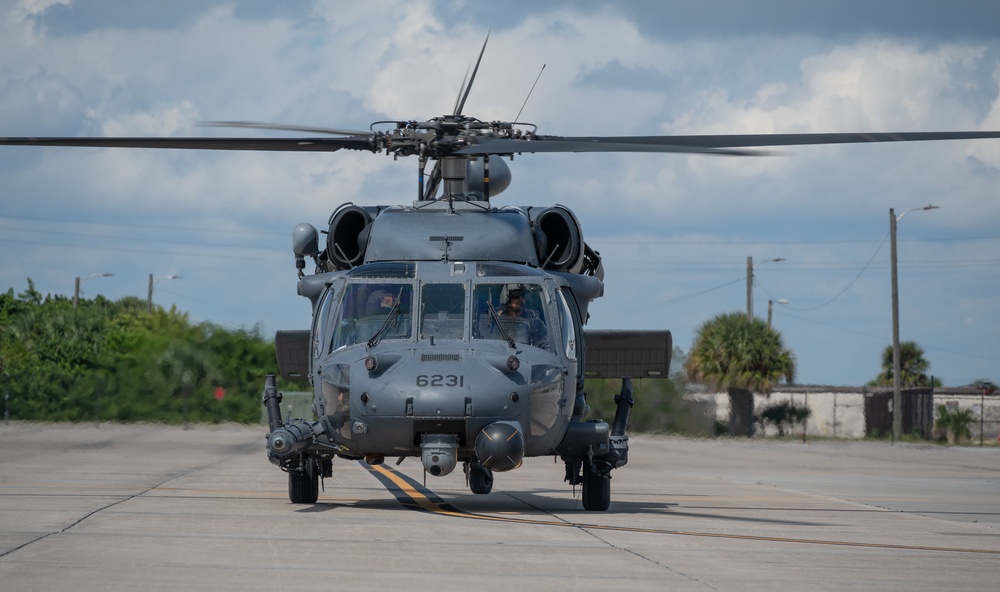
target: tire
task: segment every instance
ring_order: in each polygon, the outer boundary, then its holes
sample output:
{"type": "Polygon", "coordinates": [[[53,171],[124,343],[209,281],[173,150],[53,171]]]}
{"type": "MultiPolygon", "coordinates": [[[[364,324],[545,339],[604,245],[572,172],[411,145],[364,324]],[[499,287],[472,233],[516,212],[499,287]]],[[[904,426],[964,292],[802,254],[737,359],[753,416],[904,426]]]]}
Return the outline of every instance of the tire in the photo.
{"type": "Polygon", "coordinates": [[[472,493],[477,494],[487,494],[491,492],[494,480],[491,470],[485,467],[479,467],[470,469],[469,476],[469,483],[472,493]]]}
{"type": "Polygon", "coordinates": [[[288,471],[288,490],[291,503],[296,504],[314,504],[317,502],[319,493],[319,476],[315,474],[311,475],[307,472],[300,472],[288,471]]]}
{"type": "Polygon", "coordinates": [[[584,510],[589,511],[606,511],[610,505],[610,482],[611,480],[609,475],[602,475],[592,470],[590,463],[585,463],[584,467],[582,499],[584,510]]]}

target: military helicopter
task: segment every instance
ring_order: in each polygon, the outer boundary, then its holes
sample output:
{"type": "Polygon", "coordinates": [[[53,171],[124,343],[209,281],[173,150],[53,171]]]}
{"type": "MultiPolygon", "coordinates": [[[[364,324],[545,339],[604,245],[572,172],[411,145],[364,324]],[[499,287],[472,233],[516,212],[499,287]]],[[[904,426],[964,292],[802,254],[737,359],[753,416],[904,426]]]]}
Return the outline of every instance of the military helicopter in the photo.
{"type": "Polygon", "coordinates": [[[380,464],[387,458],[419,457],[427,475],[445,476],[461,463],[472,493],[490,493],[496,473],[517,469],[525,457],[557,456],[565,463],[565,481],[582,487],[583,509],[600,512],[611,506],[610,472],[627,464],[631,377],[667,374],[671,347],[669,332],[585,332],[590,302],[603,295],[603,268],[599,253],[585,242],[578,219],[567,206],[497,206],[493,202],[511,183],[511,171],[504,159],[527,153],[564,152],[656,152],[738,156],[759,155],[758,148],[795,145],[1000,138],[1000,132],[954,132],[565,137],[539,134],[535,125],[517,121],[484,121],[462,114],[486,48],[485,43],[451,113],[423,121],[377,121],[366,131],[242,122],[216,122],[211,125],[313,134],[286,138],[189,138],[99,137],[0,138],[0,145],[13,145],[328,152],[354,150],[417,159],[417,198],[409,205],[363,206],[347,203],[332,211],[323,241],[314,225],[300,223],[291,234],[300,295],[309,300],[313,311],[310,329],[277,332],[275,339],[279,373],[286,378],[308,378],[314,389],[313,419],[282,418],[275,374],[265,378],[263,401],[268,416],[267,457],[288,474],[289,501],[298,504],[316,503],[322,478],[331,477],[335,457],[380,464]],[[614,421],[589,420],[584,376],[611,374],[623,378],[614,421]],[[604,370],[593,370],[597,356],[605,358],[604,370]],[[307,258],[315,269],[306,274],[307,258]]]}

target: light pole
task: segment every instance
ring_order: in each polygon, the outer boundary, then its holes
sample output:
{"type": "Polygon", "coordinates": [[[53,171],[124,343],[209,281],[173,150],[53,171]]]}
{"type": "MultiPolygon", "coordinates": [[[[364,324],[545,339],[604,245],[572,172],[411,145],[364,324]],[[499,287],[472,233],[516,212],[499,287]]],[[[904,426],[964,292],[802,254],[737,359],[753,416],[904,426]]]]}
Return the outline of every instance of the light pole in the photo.
{"type": "MultiPolygon", "coordinates": [[[[152,313],[152,299],[154,283],[154,277],[152,273],[150,273],[148,283],[147,308],[147,312],[152,313]]],[[[176,275],[168,275],[157,279],[178,279],[182,276],[176,275]]]]}
{"type": "Polygon", "coordinates": [[[770,300],[769,298],[768,303],[768,308],[767,325],[770,330],[772,323],[772,319],[773,305],[776,301],[779,304],[786,304],[790,302],[786,299],[770,300]]]}
{"type": "Polygon", "coordinates": [[[747,320],[753,320],[753,298],[752,294],[753,272],[756,267],[764,263],[771,262],[778,262],[786,260],[780,257],[765,260],[760,262],[755,265],[753,263],[752,256],[747,256],[747,270],[746,274],[747,278],[746,282],[747,286],[747,320]]]}
{"type": "Polygon", "coordinates": [[[82,279],[78,275],[75,279],[75,286],[73,304],[74,312],[78,306],[78,301],[81,289],[81,284],[87,280],[96,277],[111,277],[114,275],[111,273],[102,273],[98,274],[92,274],[82,279]]]}
{"type": "Polygon", "coordinates": [[[901,385],[900,375],[901,367],[899,337],[899,315],[897,263],[896,228],[898,222],[909,212],[917,210],[928,210],[937,209],[938,206],[928,205],[921,208],[911,208],[896,216],[893,208],[889,210],[890,221],[891,265],[891,284],[893,347],[893,444],[900,439],[902,430],[901,385]]]}

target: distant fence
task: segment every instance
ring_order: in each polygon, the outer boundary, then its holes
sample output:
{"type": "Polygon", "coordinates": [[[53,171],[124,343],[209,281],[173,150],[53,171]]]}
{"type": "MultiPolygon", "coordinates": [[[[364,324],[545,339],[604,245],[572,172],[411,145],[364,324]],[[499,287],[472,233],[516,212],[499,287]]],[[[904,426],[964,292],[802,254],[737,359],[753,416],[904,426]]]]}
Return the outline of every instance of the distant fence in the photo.
{"type": "MultiPolygon", "coordinates": [[[[933,439],[934,415],[934,402],[933,389],[929,388],[913,388],[901,389],[900,395],[902,416],[901,429],[903,434],[918,434],[925,439],[933,439]]],[[[892,435],[894,417],[893,402],[894,394],[892,390],[871,391],[865,395],[865,436],[878,438],[892,435]]]]}
{"type": "MultiPolygon", "coordinates": [[[[754,408],[757,413],[768,406],[786,401],[810,408],[811,414],[805,426],[804,436],[856,439],[867,437],[886,437],[892,435],[892,390],[883,388],[812,386],[779,386],[768,395],[755,394],[754,408]]],[[[955,388],[933,388],[901,389],[902,411],[902,429],[904,434],[917,434],[926,440],[936,437],[934,426],[938,404],[952,409],[971,409],[975,421],[969,425],[973,442],[996,443],[1000,437],[1000,394],[986,395],[978,389],[969,387],[955,388]]],[[[718,393],[689,393],[688,398],[699,402],[720,421],[728,421],[729,401],[727,393],[718,393]]],[[[765,435],[777,434],[772,428],[765,431],[765,435]]]]}

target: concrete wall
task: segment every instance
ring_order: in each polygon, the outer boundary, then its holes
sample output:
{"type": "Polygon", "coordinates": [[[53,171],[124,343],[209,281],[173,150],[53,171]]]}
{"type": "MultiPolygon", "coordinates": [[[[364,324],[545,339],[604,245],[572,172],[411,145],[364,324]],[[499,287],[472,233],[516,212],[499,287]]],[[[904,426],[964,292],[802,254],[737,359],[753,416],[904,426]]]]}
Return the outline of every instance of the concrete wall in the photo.
{"type": "MultiPolygon", "coordinates": [[[[811,414],[806,426],[806,436],[815,436],[852,439],[865,437],[866,426],[865,413],[865,396],[878,392],[885,392],[885,389],[872,390],[867,387],[852,388],[815,386],[778,387],[769,395],[755,394],[754,401],[756,413],[768,406],[785,401],[810,408],[811,414]]],[[[1000,435],[1000,395],[982,397],[975,388],[937,388],[934,393],[934,410],[940,405],[972,410],[976,421],[970,427],[973,442],[979,442],[981,425],[984,442],[997,442],[1000,435]]],[[[727,392],[717,393],[688,393],[687,398],[701,406],[717,420],[728,423],[729,411],[729,398],[727,392]]],[[[770,436],[777,435],[775,427],[769,427],[764,435],[770,436]]],[[[801,428],[796,428],[795,434],[801,435],[801,428]]]]}

